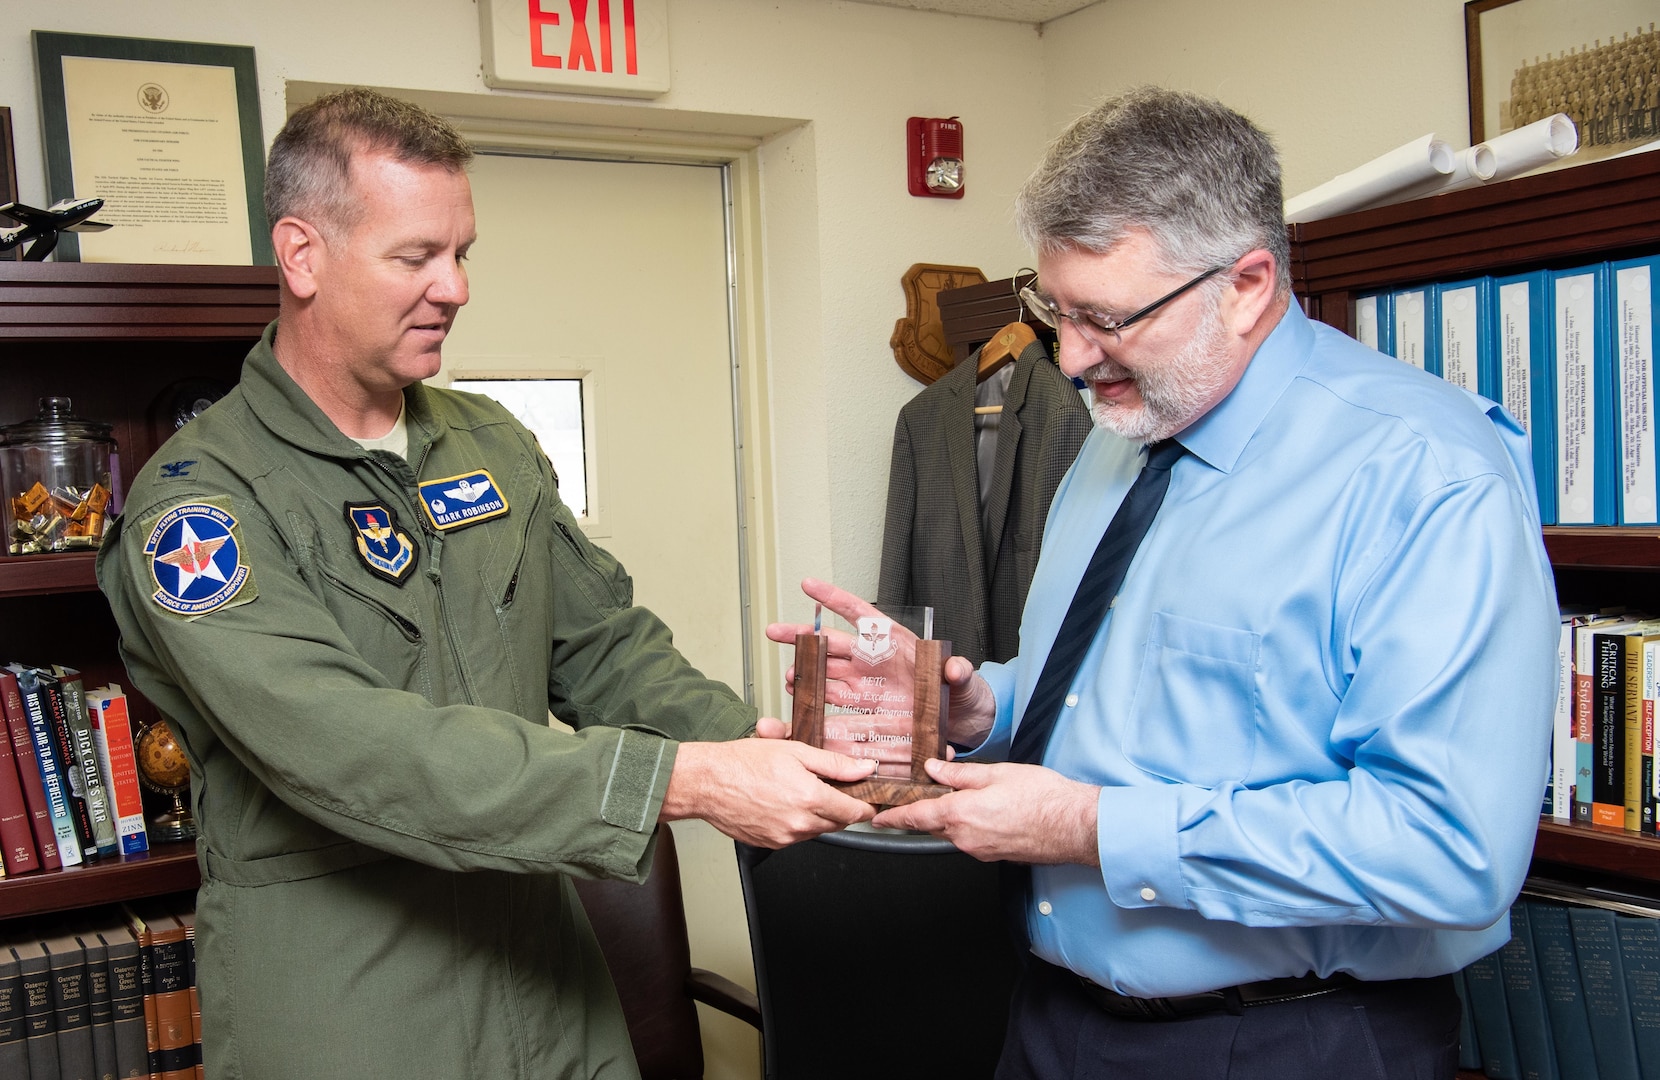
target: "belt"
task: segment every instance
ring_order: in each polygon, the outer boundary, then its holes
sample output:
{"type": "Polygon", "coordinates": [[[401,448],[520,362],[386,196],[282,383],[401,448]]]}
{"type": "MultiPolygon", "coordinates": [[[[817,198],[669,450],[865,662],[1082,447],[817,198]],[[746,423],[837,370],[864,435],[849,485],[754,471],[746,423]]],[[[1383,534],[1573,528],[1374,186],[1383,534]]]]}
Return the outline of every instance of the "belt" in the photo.
{"type": "Polygon", "coordinates": [[[1201,993],[1166,997],[1141,998],[1122,995],[1075,975],[1084,994],[1105,1012],[1116,1017],[1135,1020],[1168,1021],[1220,1011],[1238,1015],[1246,1008],[1280,1003],[1320,996],[1357,984],[1357,980],[1346,974],[1339,973],[1325,978],[1310,976],[1283,978],[1249,983],[1201,993]]]}

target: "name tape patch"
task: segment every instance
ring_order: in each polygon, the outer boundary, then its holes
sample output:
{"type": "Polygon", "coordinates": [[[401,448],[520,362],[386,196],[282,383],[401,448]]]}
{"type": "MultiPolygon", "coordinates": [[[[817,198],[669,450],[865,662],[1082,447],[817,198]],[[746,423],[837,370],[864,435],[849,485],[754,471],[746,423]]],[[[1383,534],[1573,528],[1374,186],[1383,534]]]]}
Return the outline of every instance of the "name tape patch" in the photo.
{"type": "Polygon", "coordinates": [[[488,470],[481,469],[470,473],[419,483],[422,506],[435,529],[446,531],[465,527],[508,514],[509,504],[488,470]]]}

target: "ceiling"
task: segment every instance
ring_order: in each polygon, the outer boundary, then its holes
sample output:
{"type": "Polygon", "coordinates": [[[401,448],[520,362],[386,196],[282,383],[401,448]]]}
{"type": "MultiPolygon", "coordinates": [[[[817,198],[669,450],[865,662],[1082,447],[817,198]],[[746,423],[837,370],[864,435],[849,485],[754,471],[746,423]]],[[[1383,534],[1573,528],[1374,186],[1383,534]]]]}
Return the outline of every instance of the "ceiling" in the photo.
{"type": "Polygon", "coordinates": [[[1090,6],[1096,0],[856,0],[860,2],[895,7],[983,17],[1032,24],[1042,23],[1090,6]]]}

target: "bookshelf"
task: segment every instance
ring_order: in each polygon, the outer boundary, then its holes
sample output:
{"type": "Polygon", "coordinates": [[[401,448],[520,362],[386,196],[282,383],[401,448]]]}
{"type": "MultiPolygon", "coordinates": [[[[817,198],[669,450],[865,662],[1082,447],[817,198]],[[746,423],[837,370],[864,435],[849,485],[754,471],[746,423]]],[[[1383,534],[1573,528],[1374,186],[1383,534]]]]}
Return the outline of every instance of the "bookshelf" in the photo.
{"type": "MultiPolygon", "coordinates": [[[[1606,160],[1431,198],[1290,226],[1293,287],[1310,316],[1348,332],[1355,295],[1374,289],[1541,268],[1568,268],[1600,260],[1660,251],[1660,152],[1606,160]]],[[[1660,528],[1546,527],[1544,540],[1563,600],[1640,605],[1660,610],[1660,528]]],[[[1618,831],[1544,819],[1536,841],[1535,862],[1660,884],[1660,842],[1618,831]]]]}
{"type": "MultiPolygon", "coordinates": [[[[171,391],[186,380],[207,380],[229,389],[237,381],[243,356],[278,310],[275,267],[168,266],[0,262],[0,425],[33,417],[38,397],[54,394],[72,397],[77,415],[112,424],[124,474],[131,476],[171,432],[171,391]]],[[[112,682],[126,686],[134,724],[155,717],[154,709],[129,686],[117,652],[117,630],[95,582],[95,552],[0,557],[0,660],[79,667],[88,688],[112,682]]],[[[196,889],[200,881],[193,842],[154,845],[146,855],[54,871],[37,871],[0,880],[0,921],[196,889]]]]}

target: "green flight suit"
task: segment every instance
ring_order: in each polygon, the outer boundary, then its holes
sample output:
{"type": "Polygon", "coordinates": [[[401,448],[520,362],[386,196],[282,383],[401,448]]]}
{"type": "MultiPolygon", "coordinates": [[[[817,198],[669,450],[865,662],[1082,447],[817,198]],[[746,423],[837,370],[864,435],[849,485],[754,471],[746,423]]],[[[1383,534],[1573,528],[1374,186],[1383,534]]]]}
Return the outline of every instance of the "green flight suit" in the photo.
{"type": "Polygon", "coordinates": [[[247,358],[239,387],[172,438],[138,473],[98,558],[98,578],[122,632],[122,654],[134,684],[172,723],[189,756],[203,880],[197,907],[197,960],[209,1078],[635,1077],[636,1069],[610,979],[568,877],[642,878],[679,740],[728,740],[753,731],[755,711],[686,663],[658,618],[632,603],[632,583],[620,565],[581,534],[532,435],[491,400],[415,385],[405,391],[410,460],[363,449],[338,430],[275,362],[274,322],[247,358]],[[504,513],[487,497],[468,506],[489,481],[505,500],[504,513]],[[550,710],[577,732],[549,727],[550,710]]]}

